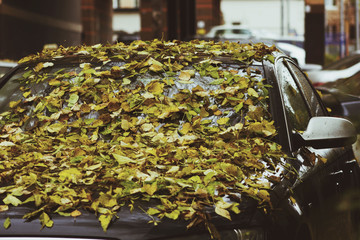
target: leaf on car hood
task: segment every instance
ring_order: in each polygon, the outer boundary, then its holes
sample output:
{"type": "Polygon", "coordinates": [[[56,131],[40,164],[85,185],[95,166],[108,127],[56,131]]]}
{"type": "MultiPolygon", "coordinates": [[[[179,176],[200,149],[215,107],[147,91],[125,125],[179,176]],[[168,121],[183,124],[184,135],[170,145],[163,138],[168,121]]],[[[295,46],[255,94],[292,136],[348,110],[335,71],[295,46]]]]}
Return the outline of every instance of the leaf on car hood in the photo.
{"type": "Polygon", "coordinates": [[[154,41],[136,41],[129,45],[124,44],[68,47],[61,47],[52,51],[46,51],[24,58],[20,62],[35,63],[35,68],[21,76],[22,89],[21,100],[10,102],[10,111],[0,114],[0,204],[17,206],[23,203],[33,202],[37,209],[24,217],[29,218],[39,217],[43,227],[52,227],[51,215],[56,213],[66,216],[81,217],[80,210],[93,210],[98,214],[101,227],[106,230],[119,208],[135,201],[158,199],[160,204],[155,208],[145,209],[148,214],[163,218],[190,220],[189,226],[201,222],[208,222],[205,213],[207,206],[213,206],[217,214],[229,220],[232,213],[239,213],[236,203],[228,205],[223,202],[223,197],[240,194],[255,198],[263,208],[269,206],[268,184],[257,180],[270,178],[281,166],[285,155],[278,144],[273,142],[273,138],[277,133],[267,107],[268,92],[261,72],[244,64],[271,59],[270,54],[277,49],[260,44],[215,43],[196,40],[189,42],[152,40],[154,41]],[[56,58],[64,61],[67,57],[80,60],[77,68],[57,69],[56,58]],[[41,84],[47,91],[35,91],[41,84]],[[236,67],[228,64],[229,59],[236,67]]]}

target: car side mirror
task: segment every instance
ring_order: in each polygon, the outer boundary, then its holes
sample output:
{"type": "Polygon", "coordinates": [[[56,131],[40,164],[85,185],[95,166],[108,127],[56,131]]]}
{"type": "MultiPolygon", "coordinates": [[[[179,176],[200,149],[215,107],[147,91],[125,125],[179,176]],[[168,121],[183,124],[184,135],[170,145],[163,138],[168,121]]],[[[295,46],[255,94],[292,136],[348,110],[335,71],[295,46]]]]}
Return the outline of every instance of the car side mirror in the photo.
{"type": "Polygon", "coordinates": [[[343,118],[333,117],[312,117],[309,122],[306,130],[302,133],[296,133],[299,138],[301,146],[310,146],[317,149],[326,148],[331,148],[342,147],[347,146],[352,144],[356,141],[357,137],[357,133],[355,128],[352,123],[348,120],[343,118]]]}

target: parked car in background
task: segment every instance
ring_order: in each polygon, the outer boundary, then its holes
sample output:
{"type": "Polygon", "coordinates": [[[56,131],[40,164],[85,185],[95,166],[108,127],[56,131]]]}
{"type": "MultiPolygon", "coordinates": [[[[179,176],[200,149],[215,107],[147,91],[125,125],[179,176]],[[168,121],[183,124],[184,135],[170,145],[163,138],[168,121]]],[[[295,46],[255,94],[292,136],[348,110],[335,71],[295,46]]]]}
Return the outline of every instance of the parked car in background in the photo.
{"type": "Polygon", "coordinates": [[[334,62],[320,70],[310,71],[307,72],[309,78],[315,86],[317,86],[329,82],[333,82],[339,79],[345,79],[350,77],[360,72],[360,52],[355,52],[350,55],[346,57],[334,62]]]}
{"type": "Polygon", "coordinates": [[[360,163],[360,71],[354,75],[348,78],[340,79],[332,82],[328,82],[321,85],[316,88],[322,93],[322,99],[324,103],[331,111],[330,113],[335,116],[339,116],[344,117],[350,120],[356,128],[358,135],[358,140],[353,146],[354,152],[357,159],[360,163]]]}
{"type": "Polygon", "coordinates": [[[318,94],[293,59],[264,44],[216,43],[196,40],[189,42],[155,40],[151,41],[136,41],[130,44],[61,47],[22,59],[20,65],[0,80],[0,222],[4,228],[0,232],[0,238],[25,237],[143,240],[220,239],[234,240],[243,239],[269,240],[274,239],[316,240],[325,239],[350,239],[356,237],[358,224],[352,211],[338,212],[339,197],[345,192],[359,187],[359,166],[353,157],[351,146],[356,137],[355,129],[349,120],[329,116],[318,94]]]}
{"type": "Polygon", "coordinates": [[[305,50],[301,47],[303,40],[302,38],[290,37],[284,37],[265,30],[259,30],[251,29],[245,26],[241,25],[226,24],[224,25],[214,26],[205,36],[200,38],[207,40],[224,41],[233,41],[243,43],[250,43],[248,42],[257,43],[261,42],[270,46],[275,45],[279,49],[289,56],[293,58],[294,60],[304,71],[317,70],[321,69],[321,66],[316,64],[307,64],[305,60],[306,58],[306,54],[305,50]]]}
{"type": "Polygon", "coordinates": [[[0,60],[0,78],[5,75],[8,71],[17,65],[15,62],[0,60]]]}
{"type": "Polygon", "coordinates": [[[220,26],[215,26],[211,28],[211,30],[203,37],[206,39],[221,40],[248,39],[256,38],[256,34],[247,27],[242,25],[218,25],[220,26]]]}

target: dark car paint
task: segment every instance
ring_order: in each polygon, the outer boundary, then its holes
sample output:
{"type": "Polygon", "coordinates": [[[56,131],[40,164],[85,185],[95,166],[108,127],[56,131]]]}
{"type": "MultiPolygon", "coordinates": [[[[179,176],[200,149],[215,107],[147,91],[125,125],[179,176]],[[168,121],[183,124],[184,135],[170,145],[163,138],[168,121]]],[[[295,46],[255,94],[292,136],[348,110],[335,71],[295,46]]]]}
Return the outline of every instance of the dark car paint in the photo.
{"type": "MultiPolygon", "coordinates": [[[[276,109],[272,113],[274,118],[279,121],[278,126],[288,126],[288,129],[279,127],[279,135],[284,135],[284,131],[288,137],[280,139],[282,146],[288,151],[288,155],[295,158],[292,164],[299,173],[299,177],[295,181],[291,180],[288,186],[292,185],[291,189],[294,194],[292,195],[302,213],[302,215],[294,209],[290,200],[283,198],[280,204],[283,209],[289,208],[289,212],[294,214],[294,219],[287,219],[287,221],[299,221],[299,219],[311,230],[313,239],[321,239],[321,232],[328,231],[327,226],[320,226],[319,221],[326,222],[326,219],[329,215],[334,216],[341,214],[338,210],[338,206],[345,192],[360,188],[360,169],[358,164],[354,157],[351,147],[318,150],[311,148],[303,147],[299,149],[295,146],[291,144],[296,142],[289,126],[286,122],[283,110],[276,109]],[[326,164],[320,164],[313,167],[307,167],[312,160],[311,151],[329,160],[326,164]],[[302,173],[303,167],[307,169],[302,173]],[[320,218],[324,215],[324,219],[320,218]],[[287,140],[292,138],[294,140],[287,140]]],[[[359,222],[355,223],[351,222],[341,222],[338,226],[341,233],[350,235],[354,234],[352,229],[340,229],[341,226],[354,224],[354,230],[359,226],[359,222]]],[[[277,90],[275,94],[271,99],[280,100],[280,96],[277,90]]],[[[282,105],[280,101],[271,105],[278,106],[282,105]]],[[[283,186],[279,192],[285,191],[287,187],[283,186]]],[[[325,239],[338,239],[335,234],[333,238],[329,237],[325,239]]],[[[265,73],[270,74],[276,74],[270,70],[265,73]]],[[[320,96],[318,94],[317,98],[321,104],[320,96]]],[[[300,223],[299,229],[303,230],[300,223]]],[[[325,108],[323,104],[324,112],[326,112],[325,108]]],[[[281,188],[277,186],[276,190],[281,188]]],[[[272,77],[267,79],[273,79],[272,77]]]]}
{"type": "MultiPolygon", "coordinates": [[[[314,237],[308,239],[319,239],[320,233],[327,230],[319,225],[319,221],[325,221],[328,216],[336,216],[338,212],[336,207],[342,194],[353,187],[358,187],[360,176],[359,165],[353,161],[353,155],[350,147],[342,148],[317,150],[307,147],[297,148],[294,142],[295,138],[286,119],[277,80],[273,81],[276,74],[271,64],[264,62],[265,77],[274,85],[274,90],[270,92],[271,97],[270,108],[279,132],[278,140],[290,157],[287,161],[299,172],[299,177],[291,171],[284,172],[284,179],[280,182],[275,184],[272,192],[273,208],[271,214],[265,214],[257,211],[255,203],[250,199],[241,203],[241,215],[232,215],[233,221],[231,222],[209,211],[213,219],[219,230],[246,227],[263,227],[269,232],[268,239],[294,239],[299,233],[303,240],[310,235],[301,235],[301,231],[306,231],[314,237]],[[326,164],[319,164],[313,167],[308,166],[312,159],[311,151],[328,159],[326,164]],[[295,201],[290,200],[290,194],[295,201]]],[[[55,223],[53,227],[41,229],[39,219],[24,223],[22,216],[31,210],[28,206],[19,206],[0,214],[1,223],[9,216],[13,225],[5,231],[0,231],[0,236],[61,236],[111,238],[122,239],[165,239],[171,236],[178,236],[182,233],[188,235],[207,231],[199,226],[186,231],[186,222],[168,220],[164,220],[157,226],[147,223],[151,219],[137,208],[131,212],[126,208],[122,208],[118,214],[119,218],[112,224],[105,234],[93,213],[83,212],[82,216],[75,219],[56,215],[51,216],[55,223]]],[[[282,56],[277,58],[277,62],[282,60],[293,61],[289,58],[282,56]]],[[[6,75],[11,75],[15,70],[6,75]]],[[[341,224],[349,224],[347,221],[341,224]]],[[[0,82],[1,87],[4,82],[0,82]]]]}
{"type": "Polygon", "coordinates": [[[339,116],[344,117],[348,119],[352,122],[356,129],[359,134],[360,132],[360,96],[353,95],[340,91],[335,88],[331,88],[331,86],[322,86],[316,87],[322,94],[322,100],[327,107],[331,109],[331,114],[335,116],[339,116]]]}

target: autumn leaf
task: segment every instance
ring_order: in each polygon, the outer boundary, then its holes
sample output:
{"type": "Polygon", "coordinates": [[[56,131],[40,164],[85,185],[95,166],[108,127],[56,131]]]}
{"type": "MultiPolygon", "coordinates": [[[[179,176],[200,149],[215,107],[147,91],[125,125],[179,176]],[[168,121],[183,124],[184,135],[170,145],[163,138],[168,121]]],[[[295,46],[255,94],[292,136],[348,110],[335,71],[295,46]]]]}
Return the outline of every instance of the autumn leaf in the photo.
{"type": "Polygon", "coordinates": [[[257,98],[259,97],[258,93],[252,88],[249,88],[248,91],[249,96],[251,96],[257,98]]]}
{"type": "Polygon", "coordinates": [[[9,217],[7,217],[4,222],[3,225],[5,229],[8,229],[11,225],[11,221],[9,217]]]}
{"type": "MultiPolygon", "coordinates": [[[[268,194],[269,182],[277,176],[268,176],[281,165],[286,156],[272,138],[277,133],[268,108],[268,88],[260,70],[248,66],[254,61],[271,60],[270,54],[274,49],[263,44],[240,44],[233,42],[211,42],[196,40],[189,42],[153,40],[149,41],[138,40],[130,44],[60,47],[53,51],[44,51],[20,60],[36,66],[19,75],[21,95],[10,103],[10,109],[0,115],[0,170],[6,181],[0,187],[1,212],[25,203],[32,203],[36,209],[23,217],[28,218],[40,217],[41,227],[51,227],[53,223],[50,217],[56,214],[81,218],[84,212],[90,210],[96,214],[104,231],[108,229],[113,217],[124,208],[133,210],[141,199],[157,199],[160,204],[143,212],[151,216],[150,222],[157,224],[158,220],[153,217],[190,221],[188,226],[200,224],[209,207],[213,206],[217,214],[230,220],[232,213],[240,213],[238,203],[223,202],[222,196],[249,196],[257,200],[261,209],[272,205],[268,194]],[[80,54],[82,62],[71,68],[57,66],[56,59],[75,56],[77,60],[80,54]],[[44,86],[44,91],[36,91],[33,84],[44,86]],[[263,183],[258,181],[267,170],[267,176],[263,183]],[[53,67],[52,71],[43,71],[48,67],[53,67]]],[[[315,155],[318,163],[324,160],[315,155]]],[[[207,226],[210,231],[215,231],[213,226],[207,226]]]]}
{"type": "Polygon", "coordinates": [[[3,212],[8,211],[9,208],[8,205],[0,205],[0,213],[3,212]]]}
{"type": "Polygon", "coordinates": [[[120,155],[121,154],[112,153],[114,154],[112,154],[115,159],[118,163],[120,165],[126,164],[129,163],[135,163],[137,162],[132,159],[128,157],[120,155]]]}
{"type": "Polygon", "coordinates": [[[4,203],[8,205],[10,204],[14,206],[17,206],[23,203],[20,200],[14,196],[10,194],[8,194],[7,197],[6,196],[3,200],[4,203]]]}
{"type": "Polygon", "coordinates": [[[157,184],[158,183],[154,182],[151,184],[144,184],[143,186],[143,190],[148,194],[151,196],[157,191],[157,184]]]}
{"type": "Polygon", "coordinates": [[[75,218],[81,215],[82,213],[78,210],[74,210],[73,213],[72,211],[70,215],[75,218]]]}
{"type": "Polygon", "coordinates": [[[53,225],[54,224],[52,220],[50,219],[49,215],[44,212],[40,215],[40,217],[39,218],[42,226],[43,228],[46,227],[51,228],[53,225]]]}
{"type": "Polygon", "coordinates": [[[153,81],[149,83],[146,87],[147,91],[148,91],[153,94],[157,95],[163,93],[164,83],[161,83],[157,81],[153,81]]]}
{"type": "Polygon", "coordinates": [[[101,227],[102,227],[104,232],[106,232],[110,223],[112,219],[112,215],[104,215],[104,214],[99,217],[100,224],[101,222],[101,227]]]}
{"type": "Polygon", "coordinates": [[[216,206],[215,208],[215,212],[219,215],[223,217],[229,219],[227,220],[231,220],[231,217],[229,211],[219,206],[216,206]]]}

